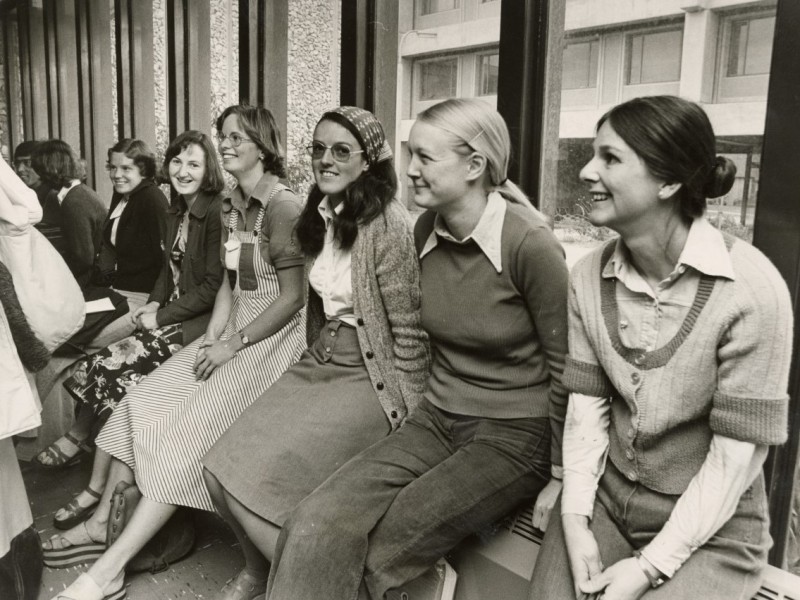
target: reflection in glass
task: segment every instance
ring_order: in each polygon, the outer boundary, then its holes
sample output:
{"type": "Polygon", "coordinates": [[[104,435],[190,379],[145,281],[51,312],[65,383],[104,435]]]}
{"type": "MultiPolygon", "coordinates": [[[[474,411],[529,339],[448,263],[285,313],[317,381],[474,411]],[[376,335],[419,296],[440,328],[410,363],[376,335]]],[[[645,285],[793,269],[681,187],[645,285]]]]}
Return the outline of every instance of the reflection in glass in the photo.
{"type": "Polygon", "coordinates": [[[769,72],[775,20],[774,16],[744,20],[736,20],[731,23],[727,77],[764,74],[769,72]]]}
{"type": "Polygon", "coordinates": [[[562,89],[578,89],[595,88],[597,84],[599,45],[599,40],[593,40],[586,42],[580,42],[567,44],[563,52],[562,89]]]}
{"type": "Polygon", "coordinates": [[[628,36],[626,42],[626,84],[640,84],[678,81],[680,77],[682,34],[682,30],[672,30],[632,35],[628,36]]]}
{"type": "Polygon", "coordinates": [[[428,100],[445,99],[457,95],[458,67],[458,58],[449,58],[423,62],[419,66],[419,100],[428,100]]]}
{"type": "Polygon", "coordinates": [[[451,10],[458,8],[460,4],[459,0],[420,0],[420,14],[424,15],[451,10]]]}
{"type": "Polygon", "coordinates": [[[499,53],[480,55],[478,58],[478,88],[476,94],[480,96],[493,95],[497,94],[498,73],[499,61],[499,53]]]}

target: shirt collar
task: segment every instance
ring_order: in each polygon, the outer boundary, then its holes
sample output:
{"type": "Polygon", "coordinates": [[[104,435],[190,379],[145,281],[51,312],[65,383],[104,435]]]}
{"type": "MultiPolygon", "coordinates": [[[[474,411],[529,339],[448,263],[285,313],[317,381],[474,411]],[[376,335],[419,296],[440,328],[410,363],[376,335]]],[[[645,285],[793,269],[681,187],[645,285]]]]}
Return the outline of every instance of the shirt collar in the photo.
{"type": "Polygon", "coordinates": [[[436,247],[438,238],[439,237],[455,243],[465,243],[470,240],[474,241],[489,260],[498,273],[502,273],[501,245],[502,237],[502,231],[507,205],[505,200],[498,192],[491,192],[488,197],[488,201],[483,213],[472,233],[463,240],[456,240],[447,229],[443,219],[437,214],[434,221],[434,226],[420,253],[420,258],[422,258],[436,247]]]}
{"type": "Polygon", "coordinates": [[[239,185],[233,190],[230,197],[232,205],[244,215],[248,207],[250,200],[256,201],[265,207],[267,204],[272,190],[279,178],[275,175],[269,172],[265,172],[256,185],[249,198],[245,198],[239,185]]]}
{"type": "MultiPolygon", "coordinates": [[[[699,217],[693,221],[688,233],[686,242],[676,265],[676,270],[687,267],[691,267],[703,274],[716,277],[722,277],[732,280],[736,279],[729,252],[722,233],[711,225],[705,218],[699,217]]],[[[613,255],[604,267],[602,274],[603,278],[614,278],[623,279],[631,267],[629,251],[622,241],[618,238],[613,255]]]]}
{"type": "Polygon", "coordinates": [[[341,202],[333,209],[331,209],[328,196],[325,195],[318,206],[318,211],[325,223],[326,229],[333,220],[335,215],[339,215],[342,211],[344,207],[343,202],[341,202]]]}
{"type": "Polygon", "coordinates": [[[80,184],[80,179],[73,179],[69,184],[61,188],[57,194],[58,199],[59,203],[63,202],[64,198],[66,197],[67,193],[80,184]]]}

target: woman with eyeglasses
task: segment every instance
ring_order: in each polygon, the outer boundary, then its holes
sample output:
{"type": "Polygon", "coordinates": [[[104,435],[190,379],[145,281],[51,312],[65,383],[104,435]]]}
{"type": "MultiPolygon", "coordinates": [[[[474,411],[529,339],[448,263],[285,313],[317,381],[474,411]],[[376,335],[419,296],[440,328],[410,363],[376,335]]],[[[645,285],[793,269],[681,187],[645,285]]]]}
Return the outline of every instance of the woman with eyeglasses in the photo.
{"type": "Polygon", "coordinates": [[[205,335],[176,354],[122,400],[97,438],[97,446],[113,457],[106,488],[98,508],[63,554],[49,553],[48,563],[66,566],[99,557],[92,567],[56,598],[80,600],[125,597],[125,566],[181,506],[213,511],[214,507],[202,479],[201,457],[241,413],[301,355],[305,344],[304,259],[295,231],[302,206],[300,200],[278,180],[285,175],[280,135],[272,115],[266,108],[238,105],[227,108],[216,122],[223,168],[235,177],[238,185],[222,203],[222,259],[225,270],[205,335]],[[112,545],[105,545],[112,495],[119,482],[137,483],[142,496],[126,527],[112,545]]]}
{"type": "Polygon", "coordinates": [[[499,113],[478,99],[451,99],[421,112],[410,132],[408,174],[414,185],[414,201],[427,210],[415,225],[415,239],[421,262],[422,324],[431,339],[433,363],[424,397],[401,429],[354,457],[311,493],[285,521],[270,573],[268,597],[282,600],[383,598],[385,593],[422,574],[464,537],[492,526],[520,504],[537,496],[533,524],[543,528],[561,487],[561,430],[566,409],[566,393],[561,380],[567,346],[566,316],[567,270],[562,249],[542,216],[507,177],[510,149],[508,130],[499,113]]]}
{"type": "MultiPolygon", "coordinates": [[[[220,259],[220,215],[224,179],[212,140],[202,132],[191,130],[178,135],[167,148],[162,165],[162,177],[167,177],[176,193],[170,206],[160,275],[150,294],[148,303],[133,314],[139,331],[79,361],[69,371],[73,374],[63,383],[66,389],[78,403],[78,419],[69,434],[76,438],[96,437],[122,398],[175,353],[205,332],[222,278],[220,259]]],[[[95,451],[91,480],[83,491],[55,513],[54,527],[67,531],[90,516],[97,506],[104,489],[111,457],[101,449],[95,451]]],[[[45,553],[69,545],[74,532],[67,532],[45,542],[45,553]]]]}
{"type": "Polygon", "coordinates": [[[248,600],[263,592],[280,527],[297,504],[348,459],[398,428],[421,398],[429,366],[428,340],[420,325],[419,274],[408,211],[395,198],[397,183],[391,152],[385,140],[382,126],[369,111],[344,105],[323,114],[314,131],[310,152],[315,181],[298,224],[298,240],[309,258],[308,347],[300,361],[248,408],[203,459],[207,484],[218,509],[235,531],[245,556],[245,566],[223,591],[224,600],[248,600]]]}

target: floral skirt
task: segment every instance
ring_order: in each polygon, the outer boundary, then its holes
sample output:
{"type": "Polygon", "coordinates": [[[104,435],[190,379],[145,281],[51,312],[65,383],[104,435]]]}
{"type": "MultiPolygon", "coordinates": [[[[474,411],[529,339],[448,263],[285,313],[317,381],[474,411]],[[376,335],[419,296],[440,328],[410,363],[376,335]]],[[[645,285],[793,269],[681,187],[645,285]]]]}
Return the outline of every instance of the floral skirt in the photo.
{"type": "Polygon", "coordinates": [[[132,335],[110,345],[96,353],[78,361],[75,365],[73,374],[62,384],[76,401],[83,405],[80,410],[92,409],[95,415],[92,426],[91,439],[93,439],[106,422],[120,400],[141,382],[154,370],[182,348],[182,327],[180,323],[145,331],[138,331],[132,335]]]}

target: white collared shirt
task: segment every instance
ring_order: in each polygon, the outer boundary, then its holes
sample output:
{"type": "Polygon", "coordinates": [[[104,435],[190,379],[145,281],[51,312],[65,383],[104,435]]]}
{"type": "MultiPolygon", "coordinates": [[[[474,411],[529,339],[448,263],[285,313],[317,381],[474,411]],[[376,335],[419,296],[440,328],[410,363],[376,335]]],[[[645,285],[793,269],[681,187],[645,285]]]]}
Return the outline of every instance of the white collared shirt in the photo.
{"type": "Polygon", "coordinates": [[[74,188],[80,184],[80,179],[74,179],[66,186],[62,187],[59,191],[57,195],[59,205],[61,205],[67,194],[74,188]]]}
{"type": "Polygon", "coordinates": [[[326,229],[323,247],[320,253],[316,258],[309,274],[309,283],[316,293],[321,297],[325,314],[328,319],[337,319],[356,327],[356,318],[354,312],[351,267],[352,251],[341,249],[334,238],[333,222],[334,214],[339,214],[343,208],[342,202],[332,210],[327,196],[319,203],[318,210],[324,221],[326,229]]]}
{"type": "Polygon", "coordinates": [[[110,238],[112,245],[116,245],[117,232],[121,216],[123,213],[128,203],[128,196],[124,196],[116,206],[109,218],[112,220],[112,228],[110,238]]]}
{"type": "Polygon", "coordinates": [[[437,236],[455,243],[462,244],[471,240],[475,242],[499,274],[502,270],[501,247],[502,232],[507,206],[506,200],[497,192],[493,192],[488,195],[487,204],[481,217],[472,232],[462,240],[457,240],[448,230],[441,216],[437,214],[434,221],[434,226],[420,253],[420,258],[422,258],[437,246],[437,236]]]}

